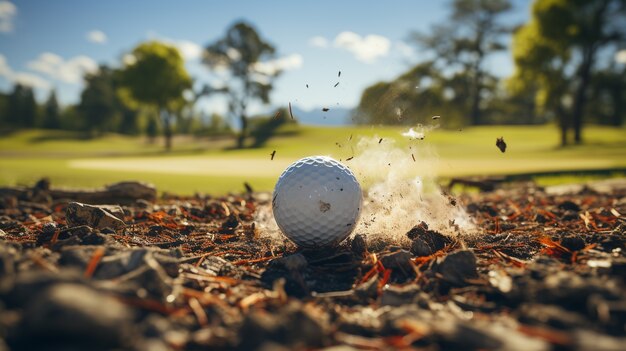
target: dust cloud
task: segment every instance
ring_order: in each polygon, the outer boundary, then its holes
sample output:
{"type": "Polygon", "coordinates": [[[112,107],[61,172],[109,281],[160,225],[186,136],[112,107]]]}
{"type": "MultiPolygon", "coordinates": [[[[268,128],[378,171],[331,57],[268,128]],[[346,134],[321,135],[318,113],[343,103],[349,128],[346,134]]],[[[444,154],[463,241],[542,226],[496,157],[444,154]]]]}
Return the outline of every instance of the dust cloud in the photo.
{"type": "Polygon", "coordinates": [[[435,149],[426,141],[428,133],[436,127],[420,126],[411,129],[401,135],[409,139],[407,145],[400,145],[393,139],[384,139],[381,143],[379,137],[361,138],[357,144],[355,156],[348,164],[364,188],[363,207],[360,220],[355,233],[365,234],[372,239],[378,238],[399,243],[407,239],[405,233],[423,220],[430,228],[450,236],[468,235],[476,229],[471,218],[451,195],[443,193],[437,182],[437,171],[439,159],[435,149]]]}
{"type": "MultiPolygon", "coordinates": [[[[353,234],[366,234],[369,240],[380,240],[401,244],[407,242],[406,232],[422,221],[426,222],[430,228],[453,237],[465,236],[476,232],[476,227],[472,219],[451,195],[445,194],[437,183],[437,167],[440,159],[434,148],[428,141],[428,134],[439,126],[426,126],[418,125],[407,130],[397,137],[402,140],[398,142],[393,138],[369,137],[351,138],[353,155],[341,161],[352,170],[363,188],[363,204],[360,219],[353,234]]],[[[256,219],[261,235],[278,244],[285,240],[272,216],[271,204],[258,208],[256,219]]]]}

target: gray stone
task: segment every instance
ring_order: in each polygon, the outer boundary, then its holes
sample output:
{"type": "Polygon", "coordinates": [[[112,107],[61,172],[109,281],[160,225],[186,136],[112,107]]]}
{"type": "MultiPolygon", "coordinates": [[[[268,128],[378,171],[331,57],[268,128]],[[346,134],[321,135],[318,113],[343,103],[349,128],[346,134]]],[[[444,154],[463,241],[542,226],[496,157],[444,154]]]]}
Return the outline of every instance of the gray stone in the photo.
{"type": "Polygon", "coordinates": [[[128,347],[133,342],[129,337],[133,327],[132,323],[133,315],[132,311],[113,297],[101,293],[84,285],[76,284],[60,283],[40,292],[26,307],[23,319],[17,332],[17,344],[26,348],[39,346],[54,345],[64,345],[76,347],[80,345],[89,348],[104,349],[128,347]]]}
{"type": "Polygon", "coordinates": [[[69,226],[87,225],[91,227],[100,229],[109,228],[116,230],[116,231],[125,228],[125,222],[116,216],[123,212],[120,206],[98,205],[91,205],[75,202],[70,202],[66,210],[66,221],[69,226]]]}

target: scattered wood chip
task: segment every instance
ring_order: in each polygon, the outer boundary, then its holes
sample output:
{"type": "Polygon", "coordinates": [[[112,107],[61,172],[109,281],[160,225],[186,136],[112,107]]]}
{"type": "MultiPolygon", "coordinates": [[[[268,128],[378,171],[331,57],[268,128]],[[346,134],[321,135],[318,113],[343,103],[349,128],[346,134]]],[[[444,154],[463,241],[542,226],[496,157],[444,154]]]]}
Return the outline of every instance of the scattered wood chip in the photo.
{"type": "Polygon", "coordinates": [[[349,141],[351,141],[353,137],[352,133],[349,138],[349,141]]]}
{"type": "Polygon", "coordinates": [[[501,138],[497,138],[496,145],[500,150],[503,154],[506,151],[507,145],[503,139],[503,137],[499,137],[501,138]]]}
{"type": "Polygon", "coordinates": [[[254,191],[252,187],[248,182],[244,182],[244,186],[245,188],[247,193],[250,194],[254,192],[254,191]]]}
{"type": "Polygon", "coordinates": [[[345,160],[348,161],[349,161],[353,159],[355,157],[353,156],[350,157],[345,160]]]}
{"type": "Polygon", "coordinates": [[[271,160],[273,160],[276,153],[276,150],[272,150],[274,151],[269,155],[271,156],[271,160]]]}
{"type": "Polygon", "coordinates": [[[611,208],[610,212],[616,217],[621,217],[621,215],[615,208],[611,208]]]}
{"type": "Polygon", "coordinates": [[[100,261],[104,255],[105,254],[105,250],[104,246],[101,246],[96,249],[95,249],[89,262],[84,272],[84,276],[85,278],[89,278],[92,276],[96,269],[100,261]]]}
{"type": "Polygon", "coordinates": [[[416,160],[413,154],[411,154],[413,161],[416,162],[416,160]]]}

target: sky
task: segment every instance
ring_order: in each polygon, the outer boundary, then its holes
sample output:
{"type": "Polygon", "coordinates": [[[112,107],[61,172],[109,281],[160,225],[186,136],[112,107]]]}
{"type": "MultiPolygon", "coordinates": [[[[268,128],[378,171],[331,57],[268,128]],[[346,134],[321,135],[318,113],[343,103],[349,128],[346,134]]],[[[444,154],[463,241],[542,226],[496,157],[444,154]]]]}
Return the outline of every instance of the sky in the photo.
{"type": "MultiPolygon", "coordinates": [[[[212,72],[201,63],[201,54],[204,47],[222,37],[229,26],[239,20],[244,20],[253,25],[261,36],[277,48],[277,57],[268,64],[272,68],[280,68],[283,72],[275,82],[270,106],[253,105],[251,113],[267,110],[271,107],[292,104],[306,110],[332,105],[351,108],[357,105],[363,89],[381,80],[391,80],[425,57],[408,39],[411,31],[427,31],[431,26],[447,19],[449,1],[415,0],[371,1],[367,0],[321,1],[196,1],[182,0],[124,1],[120,0],[98,1],[67,0],[47,1],[0,0],[0,91],[9,92],[16,81],[34,87],[39,102],[44,100],[54,88],[60,101],[64,105],[77,103],[83,86],[82,76],[87,72],[94,72],[101,63],[120,68],[126,54],[143,41],[160,40],[177,46],[185,58],[186,67],[198,85],[207,84],[218,86],[224,83],[224,77],[212,72]]],[[[523,23],[529,16],[530,0],[513,0],[513,9],[504,19],[508,24],[523,23]]],[[[506,76],[512,72],[512,61],[508,51],[492,57],[488,65],[495,75],[506,76]]],[[[200,100],[199,108],[207,112],[225,113],[226,107],[222,98],[214,97],[200,100]]]]}

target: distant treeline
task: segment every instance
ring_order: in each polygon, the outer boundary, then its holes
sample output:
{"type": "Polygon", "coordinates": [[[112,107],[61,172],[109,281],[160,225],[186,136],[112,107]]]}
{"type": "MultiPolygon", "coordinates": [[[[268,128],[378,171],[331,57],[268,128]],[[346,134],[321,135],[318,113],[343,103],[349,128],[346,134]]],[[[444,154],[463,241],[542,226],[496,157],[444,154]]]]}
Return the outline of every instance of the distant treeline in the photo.
{"type": "MultiPolygon", "coordinates": [[[[85,132],[87,136],[98,136],[105,133],[116,133],[128,135],[146,135],[150,137],[155,137],[161,134],[161,127],[151,110],[124,102],[109,79],[110,71],[107,67],[101,67],[99,72],[85,77],[87,87],[82,91],[80,103],[62,106],[58,103],[56,91],[51,90],[45,102],[41,104],[36,101],[32,88],[17,83],[9,93],[0,93],[0,123],[1,129],[24,129],[28,128],[51,129],[85,132]]],[[[175,128],[178,133],[206,136],[233,135],[233,130],[224,117],[216,113],[209,115],[200,112],[191,111],[177,115],[175,128]]]]}

